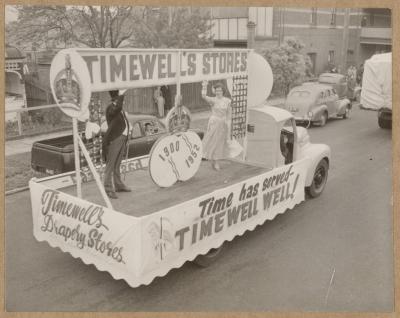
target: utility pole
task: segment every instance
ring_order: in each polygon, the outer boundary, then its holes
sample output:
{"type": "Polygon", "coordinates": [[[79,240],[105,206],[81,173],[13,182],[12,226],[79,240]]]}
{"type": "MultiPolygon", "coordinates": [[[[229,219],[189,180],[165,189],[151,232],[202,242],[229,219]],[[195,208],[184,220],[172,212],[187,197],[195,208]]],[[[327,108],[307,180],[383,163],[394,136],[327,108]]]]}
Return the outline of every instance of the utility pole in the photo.
{"type": "Polygon", "coordinates": [[[286,8],[285,7],[281,7],[280,9],[279,7],[279,23],[278,40],[278,45],[280,46],[284,39],[285,33],[285,12],[286,8]]]}
{"type": "Polygon", "coordinates": [[[342,46],[341,59],[340,70],[342,74],[346,74],[347,64],[347,56],[349,40],[349,32],[350,12],[350,8],[345,8],[344,21],[343,33],[342,42],[342,46]]]}
{"type": "Polygon", "coordinates": [[[168,26],[171,27],[172,23],[172,14],[173,14],[172,10],[173,10],[171,6],[169,6],[168,9],[168,26]]]}

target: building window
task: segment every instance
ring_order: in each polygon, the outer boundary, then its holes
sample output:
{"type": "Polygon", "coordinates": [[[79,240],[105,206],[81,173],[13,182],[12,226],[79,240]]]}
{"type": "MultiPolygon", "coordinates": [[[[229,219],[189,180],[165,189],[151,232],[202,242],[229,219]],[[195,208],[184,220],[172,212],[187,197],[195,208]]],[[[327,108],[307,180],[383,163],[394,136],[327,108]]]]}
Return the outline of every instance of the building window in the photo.
{"type": "Polygon", "coordinates": [[[248,16],[249,20],[250,21],[254,22],[256,25],[256,36],[264,37],[268,37],[272,36],[273,18],[273,8],[271,7],[249,7],[249,12],[248,16]]]}
{"type": "Polygon", "coordinates": [[[334,64],[334,58],[335,52],[334,50],[330,50],[328,54],[328,63],[330,64],[334,64]]]}
{"type": "Polygon", "coordinates": [[[309,58],[311,63],[311,68],[310,70],[313,76],[314,75],[316,74],[316,64],[317,54],[314,52],[310,52],[312,53],[307,53],[307,54],[309,58]]]}
{"type": "Polygon", "coordinates": [[[370,16],[370,21],[369,25],[370,27],[374,27],[375,23],[375,17],[374,13],[371,13],[370,16]]]}
{"type": "Polygon", "coordinates": [[[310,23],[312,26],[316,26],[317,24],[317,8],[312,8],[311,11],[310,23]]]}
{"type": "Polygon", "coordinates": [[[336,25],[337,8],[336,10],[336,8],[333,8],[331,14],[330,26],[333,27],[337,26],[336,25]]]}

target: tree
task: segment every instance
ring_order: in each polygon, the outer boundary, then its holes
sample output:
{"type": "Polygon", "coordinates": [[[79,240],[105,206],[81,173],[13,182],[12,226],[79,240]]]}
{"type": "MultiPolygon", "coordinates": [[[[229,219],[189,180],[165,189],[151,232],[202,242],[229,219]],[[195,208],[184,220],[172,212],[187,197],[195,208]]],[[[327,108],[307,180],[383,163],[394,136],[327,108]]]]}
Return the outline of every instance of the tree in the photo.
{"type": "Polygon", "coordinates": [[[145,17],[138,24],[137,32],[131,44],[138,47],[153,47],[157,48],[161,47],[174,48],[199,48],[210,47],[212,43],[210,35],[211,24],[209,14],[202,12],[201,8],[173,7],[151,8],[147,7],[144,12],[145,17]]]}
{"type": "Polygon", "coordinates": [[[291,88],[302,83],[306,77],[311,75],[311,61],[309,57],[302,54],[301,51],[304,47],[304,44],[297,39],[289,37],[279,46],[266,50],[263,54],[270,65],[274,76],[273,93],[277,95],[282,95],[286,96],[291,88]]]}
{"type": "Polygon", "coordinates": [[[52,42],[65,47],[79,46],[92,47],[109,47],[114,48],[126,46],[151,47],[165,47],[193,45],[200,46],[209,45],[210,40],[206,33],[210,28],[208,17],[198,10],[191,11],[184,8],[177,8],[172,12],[166,8],[159,8],[124,6],[35,6],[17,5],[18,20],[6,25],[6,38],[8,44],[16,45],[22,48],[31,48],[32,44],[41,47],[47,47],[52,42]]]}

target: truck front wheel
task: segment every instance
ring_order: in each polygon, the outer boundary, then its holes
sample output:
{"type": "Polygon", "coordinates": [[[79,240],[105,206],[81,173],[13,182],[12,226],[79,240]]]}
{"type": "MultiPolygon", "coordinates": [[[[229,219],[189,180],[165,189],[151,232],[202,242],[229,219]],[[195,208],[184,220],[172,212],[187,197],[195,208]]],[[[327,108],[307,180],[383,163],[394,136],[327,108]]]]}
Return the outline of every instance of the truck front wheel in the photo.
{"type": "Polygon", "coordinates": [[[309,187],[306,188],[307,193],[313,198],[318,197],[323,191],[325,187],[327,181],[328,173],[328,164],[326,160],[322,159],[318,164],[315,170],[313,178],[312,183],[309,187]]]}
{"type": "Polygon", "coordinates": [[[206,254],[197,256],[194,260],[194,263],[201,267],[207,267],[217,260],[220,257],[222,249],[223,249],[223,243],[220,247],[213,249],[212,249],[206,254]]]}

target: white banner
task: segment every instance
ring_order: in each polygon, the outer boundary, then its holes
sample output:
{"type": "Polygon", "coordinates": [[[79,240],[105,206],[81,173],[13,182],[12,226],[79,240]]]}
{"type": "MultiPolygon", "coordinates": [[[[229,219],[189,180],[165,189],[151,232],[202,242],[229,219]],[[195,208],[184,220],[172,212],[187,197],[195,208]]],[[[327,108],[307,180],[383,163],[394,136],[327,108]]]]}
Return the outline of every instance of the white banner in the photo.
{"type": "Polygon", "coordinates": [[[30,185],[35,238],[40,241],[47,241],[51,245],[82,259],[87,264],[94,264],[98,269],[110,272],[115,279],[123,278],[133,287],[150,283],[156,276],[164,276],[172,269],[182,266],[187,260],[192,260],[198,255],[207,253],[210,249],[219,247],[222,243],[244,233],[288,210],[304,200],[304,188],[309,159],[303,159],[292,164],[281,167],[246,180],[149,215],[138,218],[120,213],[50,188],[31,180],[30,185]]]}
{"type": "Polygon", "coordinates": [[[125,279],[132,287],[138,282],[140,258],[140,224],[139,219],[109,209],[47,187],[30,180],[30,186],[34,231],[35,238],[39,241],[46,241],[53,247],[59,247],[63,252],[68,252],[76,258],[80,258],[87,264],[94,264],[99,270],[110,272],[115,279],[125,279]]]}
{"type": "MultiPolygon", "coordinates": [[[[176,50],[116,49],[90,49],[78,48],[73,50],[78,53],[86,63],[90,76],[92,92],[101,91],[107,91],[128,88],[156,86],[174,84],[180,78],[181,83],[196,82],[231,77],[235,75],[247,75],[247,60],[250,50],[244,49],[237,49],[233,50],[227,49],[187,50],[176,50]],[[178,68],[178,55],[180,55],[180,72],[178,68]]],[[[65,55],[62,50],[58,54],[65,55]]]]}
{"type": "Polygon", "coordinates": [[[241,235],[247,230],[252,230],[258,225],[262,224],[267,220],[271,220],[278,214],[285,212],[304,200],[304,191],[306,174],[309,163],[309,159],[304,159],[293,164],[281,167],[233,185],[213,192],[156,213],[143,217],[141,222],[142,238],[142,268],[141,279],[144,284],[149,284],[154,277],[165,275],[170,269],[180,267],[188,260],[193,260],[197,255],[206,253],[212,248],[217,248],[225,241],[231,241],[236,235],[241,235]]]}

